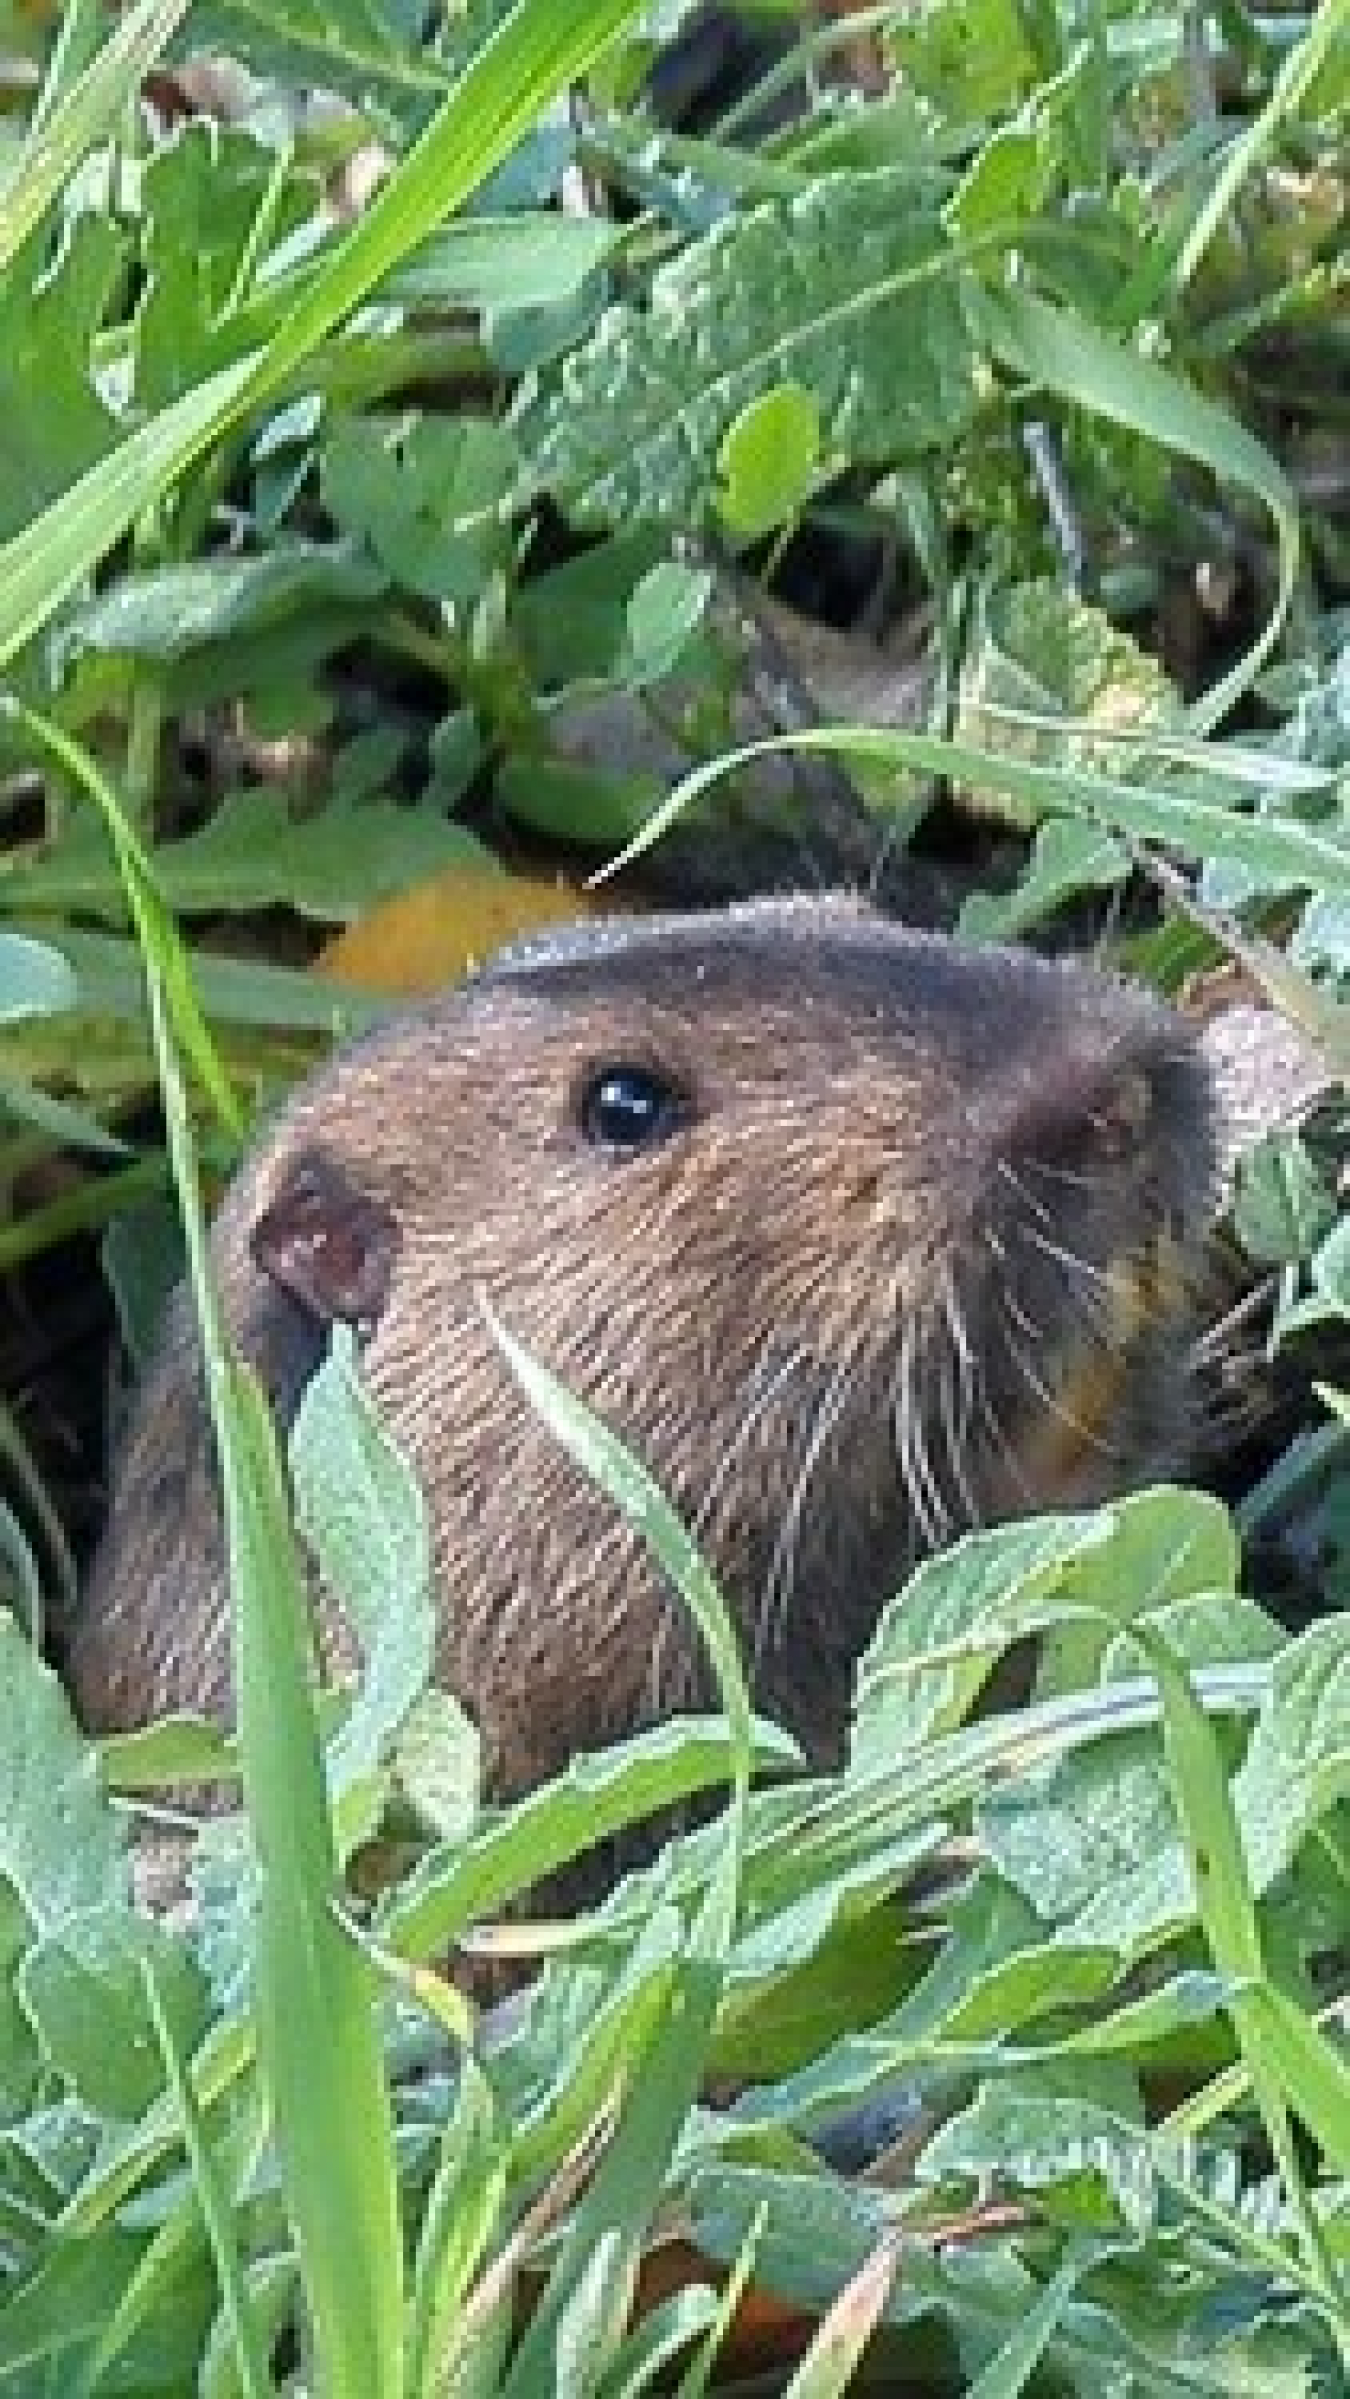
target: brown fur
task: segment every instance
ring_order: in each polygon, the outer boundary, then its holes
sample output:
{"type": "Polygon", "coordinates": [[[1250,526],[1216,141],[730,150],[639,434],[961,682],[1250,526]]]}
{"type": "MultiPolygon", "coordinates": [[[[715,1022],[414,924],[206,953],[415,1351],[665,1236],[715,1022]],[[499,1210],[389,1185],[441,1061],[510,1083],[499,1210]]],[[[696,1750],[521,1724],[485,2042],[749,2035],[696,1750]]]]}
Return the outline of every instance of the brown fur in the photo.
{"type": "MultiPolygon", "coordinates": [[[[478,1295],[645,1458],[696,1531],[733,1604],[760,1703],[826,1759],[841,1745],[854,1660],[914,1558],[976,1519],[1086,1500],[1177,1465],[1185,1442],[1186,1245],[1203,1224],[1212,1169],[1206,1076],[1174,1019],[1147,1000],[1091,973],[903,932],[846,902],[773,902],[713,915],[591,926],[512,951],[475,982],[341,1053],[299,1089],[233,1185],[213,1238],[229,1326],[289,1417],[325,1342],[325,1312],[361,1319],[365,1376],[423,1482],[430,1508],[440,1604],[439,1672],[480,1720],[491,1789],[513,1792],[638,1721],[709,1698],[697,1639],[631,1533],[538,1423],[492,1344],[478,1295]],[[620,1156],[587,1139],[577,1112],[589,1072],[609,1062],[659,1067],[684,1100],[682,1122],[652,1148],[620,1156]]],[[[71,1663],[78,1704],[92,1727],[127,1726],[176,1704],[229,1712],[229,1634],[213,1468],[191,1326],[181,1303],[132,1431],[71,1663]]]]}

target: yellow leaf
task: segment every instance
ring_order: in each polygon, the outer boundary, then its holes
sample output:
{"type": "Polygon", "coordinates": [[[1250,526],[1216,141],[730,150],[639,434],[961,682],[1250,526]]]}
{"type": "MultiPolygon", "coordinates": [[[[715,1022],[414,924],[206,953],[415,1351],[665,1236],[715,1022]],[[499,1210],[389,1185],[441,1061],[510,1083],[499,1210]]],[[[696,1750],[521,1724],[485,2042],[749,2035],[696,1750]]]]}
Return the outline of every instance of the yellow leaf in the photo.
{"type": "Polygon", "coordinates": [[[510,874],[474,863],[451,867],[375,907],[325,945],[314,964],[320,975],[367,990],[395,995],[422,995],[458,980],[508,940],[545,924],[568,921],[597,913],[597,904],[589,895],[555,877],[510,874]]]}

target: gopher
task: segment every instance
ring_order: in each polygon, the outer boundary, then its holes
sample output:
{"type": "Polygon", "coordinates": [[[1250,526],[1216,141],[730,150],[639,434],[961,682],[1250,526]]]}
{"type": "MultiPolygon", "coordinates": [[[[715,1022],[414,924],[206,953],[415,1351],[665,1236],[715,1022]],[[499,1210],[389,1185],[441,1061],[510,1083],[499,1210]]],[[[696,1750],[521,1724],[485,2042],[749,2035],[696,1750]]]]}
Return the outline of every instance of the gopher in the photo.
{"type": "MultiPolygon", "coordinates": [[[[757,1703],[824,1765],[841,1753],[855,1663],[888,1599],[920,1556],[984,1520],[1094,1501],[1185,1462],[1194,1259],[1213,1195],[1209,1077],[1179,1020],[1151,999],[1088,969],[900,929],[853,902],[812,900],[581,926],[517,945],[467,984],[341,1050],[296,1090],[232,1183],[212,1238],[228,1330],[288,1422],[338,1320],[357,1328],[368,1387],[426,1491],[438,1602],[437,1673],[479,1723],[488,1791],[508,1797],[563,1767],[571,1755],[712,1696],[700,1639],[633,1532],[536,1419],[495,1345],[481,1299],[650,1466],[711,1560],[733,1611],[757,1703]]],[[[193,1323],[181,1296],[134,1419],[69,1665],[77,1706],[90,1729],[128,1728],[174,1706],[230,1714],[230,1639],[219,1502],[193,1323]]],[[[344,1653],[339,1610],[316,1591],[321,1649],[344,1653]]]]}

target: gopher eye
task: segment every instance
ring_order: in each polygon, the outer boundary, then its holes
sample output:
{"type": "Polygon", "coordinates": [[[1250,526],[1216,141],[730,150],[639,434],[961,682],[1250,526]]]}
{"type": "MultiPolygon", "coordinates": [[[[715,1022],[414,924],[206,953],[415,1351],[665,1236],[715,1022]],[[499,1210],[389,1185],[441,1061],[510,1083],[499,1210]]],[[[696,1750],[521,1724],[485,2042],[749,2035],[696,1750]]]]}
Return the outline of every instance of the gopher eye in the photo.
{"type": "Polygon", "coordinates": [[[648,1065],[625,1060],[601,1065],[587,1079],[579,1095],[578,1118],[583,1135],[592,1144],[629,1156],[665,1140],[686,1122],[690,1113],[684,1092],[667,1075],[648,1065]]]}

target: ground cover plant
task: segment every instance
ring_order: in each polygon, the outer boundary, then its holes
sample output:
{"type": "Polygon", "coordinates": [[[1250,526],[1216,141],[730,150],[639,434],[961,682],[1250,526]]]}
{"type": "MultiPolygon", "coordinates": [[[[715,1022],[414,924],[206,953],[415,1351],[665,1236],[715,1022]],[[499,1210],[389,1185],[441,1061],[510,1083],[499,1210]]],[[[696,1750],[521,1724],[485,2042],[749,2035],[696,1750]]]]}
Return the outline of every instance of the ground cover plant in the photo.
{"type": "Polygon", "coordinates": [[[397,1],[279,10],[152,0],[115,15],[0,10],[0,996],[6,1367],[0,1500],[0,2387],[37,2393],[785,2390],[1055,2390],[1292,2399],[1345,2389],[1350,2352],[1345,1399],[1334,1349],[1350,1300],[1336,1117],[1267,1133],[1239,1169],[1233,1218],[1278,1356],[1259,1480],[979,1532],[918,1570],[862,1660],[847,1768],[809,1781],[749,1704],[719,1595],[659,1491],[498,1326],[529,1399],[655,1545],[715,1659],[724,1715],[648,1732],[504,1810],[479,1804],[473,1730],[430,1681],[431,1576],[420,1497],[337,1343],[281,1456],[256,1388],[225,1351],[205,1260],[201,1183],[226,1171],[252,1118],[333,1034],[370,1019],[429,917],[442,975],[553,876],[632,858],[633,890],[752,888],[770,870],[874,875],[967,935],[1095,936],[1169,992],[1231,960],[1344,1069],[1350,726],[1345,178],[1350,12],[1008,6],[697,11],[543,0],[422,15],[397,1]],[[69,1605],[96,1481],[51,1436],[81,1411],[50,1359],[107,1282],[134,1353],[186,1257],[220,1445],[234,1592],[238,1746],[185,1721],[93,1750],[40,1652],[69,1605]],[[189,1913],[147,1909],[133,1892],[133,1796],[216,1773],[244,1801],[198,1839],[189,1913]],[[565,1927],[520,1919],[530,1888],[630,1824],[695,1799],[719,1809],[565,1927]],[[355,1616],[366,1656],[354,1692],[310,1692],[293,1510],[355,1616]],[[781,779],[756,780],[765,595],[793,603],[772,718],[781,779]],[[446,1964],[547,1954],[539,1976],[498,2007],[468,2000],[446,1964]],[[1037,1641],[1030,1703],[981,1714],[989,1677],[1037,1641]],[[820,617],[849,649],[795,646],[820,617]]]}

